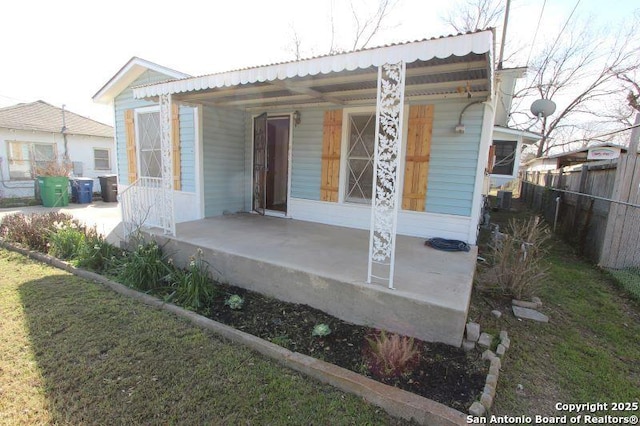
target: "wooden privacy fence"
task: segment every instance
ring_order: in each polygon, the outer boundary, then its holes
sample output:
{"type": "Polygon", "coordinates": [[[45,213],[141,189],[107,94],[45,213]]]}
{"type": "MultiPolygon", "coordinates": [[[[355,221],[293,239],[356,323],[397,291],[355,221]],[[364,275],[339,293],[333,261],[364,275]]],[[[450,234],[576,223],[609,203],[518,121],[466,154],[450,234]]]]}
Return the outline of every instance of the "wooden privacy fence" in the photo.
{"type": "MultiPolygon", "coordinates": [[[[546,220],[553,225],[555,231],[565,236],[570,242],[578,247],[579,252],[604,267],[618,269],[630,267],[640,267],[640,155],[637,154],[640,129],[635,127],[632,132],[630,145],[627,153],[621,155],[616,163],[593,163],[544,172],[521,172],[521,197],[531,208],[542,212],[546,220]]],[[[636,118],[636,127],[640,122],[640,113],[636,118]]]]}

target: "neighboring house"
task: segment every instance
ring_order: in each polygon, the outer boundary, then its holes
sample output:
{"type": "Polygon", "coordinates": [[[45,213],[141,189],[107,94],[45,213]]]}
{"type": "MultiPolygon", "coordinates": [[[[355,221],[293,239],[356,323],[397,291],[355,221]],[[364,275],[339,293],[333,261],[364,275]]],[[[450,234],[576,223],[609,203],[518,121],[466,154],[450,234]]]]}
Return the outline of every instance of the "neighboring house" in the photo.
{"type": "Polygon", "coordinates": [[[615,163],[619,157],[621,152],[624,153],[628,151],[625,147],[611,143],[600,143],[568,152],[564,152],[532,159],[522,165],[520,170],[528,172],[537,172],[561,169],[563,167],[597,161],[608,161],[615,163]]]}
{"type": "Polygon", "coordinates": [[[225,279],[284,299],[312,305],[353,322],[368,323],[430,340],[461,344],[477,254],[476,245],[489,148],[492,143],[496,94],[493,65],[493,32],[488,30],[193,77],[134,56],[94,96],[94,101],[113,104],[121,202],[125,224],[157,226],[174,242],[198,236],[193,244],[221,251],[235,239],[250,241],[259,234],[274,229],[272,236],[245,247],[210,259],[216,271],[225,279]],[[313,246],[336,229],[344,229],[336,235],[371,236],[368,277],[340,278],[340,285],[334,289],[335,273],[349,274],[349,267],[336,269],[332,259],[311,267],[301,264],[348,250],[336,238],[334,247],[313,246]],[[393,288],[395,236],[402,242],[433,260],[402,266],[410,257],[399,255],[395,272],[397,292],[378,286],[359,285],[373,280],[372,268],[390,268],[389,287],[393,288]],[[424,249],[424,239],[433,237],[461,240],[473,246],[470,252],[442,262],[433,249],[424,249]],[[205,235],[216,230],[231,232],[232,222],[223,222],[237,212],[253,212],[273,218],[252,219],[240,235],[224,237],[220,245],[205,235]],[[313,238],[308,245],[276,259],[268,258],[290,247],[293,241],[277,243],[288,231],[274,231],[287,223],[299,223],[298,238],[313,238]],[[394,308],[393,315],[376,308],[387,296],[412,301],[406,305],[383,304],[394,308]],[[301,274],[281,271],[270,280],[265,278],[267,265],[287,264],[301,274]],[[416,282],[405,282],[401,274],[412,268],[416,282]],[[249,259],[261,262],[258,266],[232,264],[249,259]],[[379,184],[376,199],[372,200],[376,172],[379,184]],[[309,221],[315,231],[302,235],[309,221]],[[376,128],[382,133],[376,152],[376,128]],[[429,293],[416,297],[414,291],[429,293]],[[253,252],[258,244],[265,249],[253,252]]]}
{"type": "Polygon", "coordinates": [[[113,127],[51,105],[43,101],[31,102],[0,108],[0,197],[15,197],[32,196],[34,192],[34,182],[36,167],[51,161],[64,161],[65,149],[73,166],[73,175],[94,178],[94,192],[100,189],[97,176],[115,173],[115,148],[113,136],[113,127]]]}
{"type": "Polygon", "coordinates": [[[540,140],[541,136],[535,133],[508,127],[516,80],[523,77],[526,70],[525,68],[498,69],[496,73],[498,92],[492,142],[490,149],[487,170],[489,171],[491,187],[500,187],[517,178],[523,148],[540,140]]]}

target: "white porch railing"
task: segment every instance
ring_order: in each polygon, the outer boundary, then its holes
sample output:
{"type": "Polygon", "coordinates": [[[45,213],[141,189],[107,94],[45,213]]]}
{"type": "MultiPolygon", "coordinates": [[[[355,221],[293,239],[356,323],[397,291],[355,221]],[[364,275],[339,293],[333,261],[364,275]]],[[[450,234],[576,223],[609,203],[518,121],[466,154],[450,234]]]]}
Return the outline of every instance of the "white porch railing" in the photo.
{"type": "Polygon", "coordinates": [[[166,221],[162,220],[163,209],[162,202],[163,197],[162,190],[162,178],[142,177],[131,184],[123,191],[118,195],[122,210],[122,219],[124,227],[124,236],[127,240],[132,233],[143,227],[159,227],[167,231],[163,226],[166,221]]]}

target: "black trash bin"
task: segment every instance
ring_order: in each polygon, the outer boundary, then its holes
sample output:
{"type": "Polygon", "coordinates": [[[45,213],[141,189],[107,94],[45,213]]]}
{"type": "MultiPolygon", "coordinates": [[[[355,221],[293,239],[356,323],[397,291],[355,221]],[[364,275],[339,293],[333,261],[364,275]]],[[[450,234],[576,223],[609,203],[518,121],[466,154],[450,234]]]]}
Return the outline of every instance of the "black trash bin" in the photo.
{"type": "Polygon", "coordinates": [[[110,175],[100,176],[99,178],[101,189],[101,195],[104,202],[117,202],[117,175],[114,174],[110,175]]]}

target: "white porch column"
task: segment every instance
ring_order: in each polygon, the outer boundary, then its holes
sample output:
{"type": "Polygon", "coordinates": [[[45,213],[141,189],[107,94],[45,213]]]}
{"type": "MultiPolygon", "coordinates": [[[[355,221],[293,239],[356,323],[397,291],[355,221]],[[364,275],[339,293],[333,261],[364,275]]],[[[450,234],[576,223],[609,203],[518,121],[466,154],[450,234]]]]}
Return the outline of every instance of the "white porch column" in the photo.
{"type": "Polygon", "coordinates": [[[174,195],[173,176],[172,141],[171,139],[172,129],[172,96],[164,94],[159,96],[160,116],[161,162],[162,169],[161,171],[162,185],[160,205],[161,205],[161,224],[165,234],[169,234],[175,237],[174,195]]]}
{"type": "Polygon", "coordinates": [[[401,61],[396,64],[385,64],[380,66],[378,70],[378,79],[373,184],[368,269],[368,284],[374,279],[387,281],[389,288],[394,289],[393,283],[397,218],[400,202],[399,197],[401,146],[406,68],[405,63],[401,61]]]}

